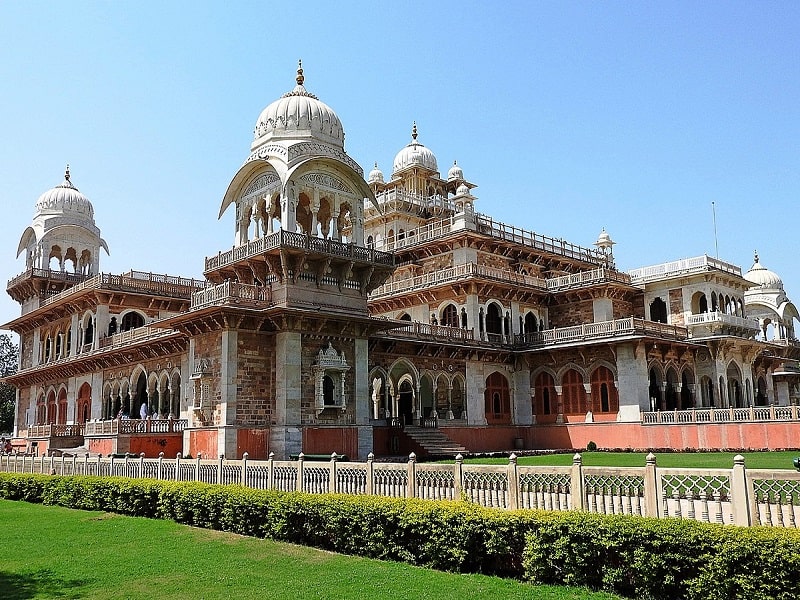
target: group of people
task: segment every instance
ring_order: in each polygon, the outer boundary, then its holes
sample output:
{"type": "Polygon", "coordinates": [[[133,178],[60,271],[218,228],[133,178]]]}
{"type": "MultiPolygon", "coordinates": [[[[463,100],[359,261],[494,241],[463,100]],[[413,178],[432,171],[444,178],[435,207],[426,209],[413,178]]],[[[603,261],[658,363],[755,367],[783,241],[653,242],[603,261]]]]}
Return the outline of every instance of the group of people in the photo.
{"type": "MultiPolygon", "coordinates": [[[[161,418],[157,410],[151,412],[147,403],[142,402],[140,409],[140,419],[144,420],[149,418],[152,419],[157,419],[161,418]]],[[[130,419],[130,415],[125,407],[121,406],[117,414],[116,419],[130,419]]]]}
{"type": "Polygon", "coordinates": [[[14,451],[13,447],[11,443],[11,440],[4,437],[0,437],[0,454],[12,454],[14,451]]]}

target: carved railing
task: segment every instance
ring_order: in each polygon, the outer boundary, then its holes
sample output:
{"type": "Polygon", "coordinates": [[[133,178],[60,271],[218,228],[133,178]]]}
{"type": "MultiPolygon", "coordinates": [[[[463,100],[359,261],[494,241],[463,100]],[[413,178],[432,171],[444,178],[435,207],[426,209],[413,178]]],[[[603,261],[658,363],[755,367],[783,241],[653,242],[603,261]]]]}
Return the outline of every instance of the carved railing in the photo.
{"type": "Polygon", "coordinates": [[[579,454],[574,455],[572,466],[520,466],[513,454],[506,465],[486,465],[464,464],[460,454],[454,464],[418,464],[413,453],[407,463],[377,463],[371,453],[366,462],[340,462],[335,452],[329,461],[307,461],[302,453],[296,461],[268,460],[249,460],[203,459],[183,459],[179,453],[175,459],[128,456],[121,458],[90,457],[88,453],[81,456],[59,456],[0,455],[0,471],[20,473],[53,473],[64,476],[79,475],[149,478],[174,481],[199,481],[212,484],[236,484],[258,489],[319,494],[336,493],[410,498],[460,500],[496,509],[538,509],[556,511],[576,510],[595,513],[666,517],[743,526],[756,525],[797,528],[800,523],[800,473],[789,470],[747,470],[742,456],[735,456],[732,469],[689,469],[657,467],[656,457],[649,454],[644,467],[586,467],[579,454]]]}
{"type": "Polygon", "coordinates": [[[228,305],[232,304],[257,307],[269,306],[272,302],[271,287],[246,284],[231,281],[227,281],[220,284],[206,287],[204,290],[196,292],[192,297],[191,308],[193,310],[213,305],[228,305]]]}
{"type": "Polygon", "coordinates": [[[687,319],[687,325],[691,326],[715,324],[721,324],[754,331],[760,330],[758,320],[754,318],[741,317],[720,312],[720,311],[688,315],[687,319]]]}
{"type": "Polygon", "coordinates": [[[30,268],[8,281],[6,289],[10,289],[19,283],[32,277],[45,278],[51,280],[78,283],[86,279],[88,276],[83,274],[71,273],[61,271],[57,271],[49,269],[30,268]]]}
{"type": "Polygon", "coordinates": [[[546,286],[548,291],[554,292],[578,288],[594,284],[610,282],[627,284],[631,284],[631,278],[627,273],[605,268],[599,268],[553,278],[546,279],[546,286]]]}
{"type": "Polygon", "coordinates": [[[628,271],[633,283],[637,284],[678,275],[704,272],[714,269],[742,277],[741,267],[702,254],[702,256],[678,260],[640,268],[628,271]]]}
{"type": "Polygon", "coordinates": [[[445,341],[466,341],[474,339],[474,333],[472,329],[467,329],[430,324],[418,322],[412,322],[405,326],[392,329],[384,334],[391,337],[399,336],[409,338],[422,339],[427,338],[445,341]]]}
{"type": "Polygon", "coordinates": [[[536,346],[569,343],[593,339],[611,338],[634,335],[648,335],[662,338],[680,340],[687,339],[689,333],[685,327],[660,323],[632,317],[627,318],[545,330],[537,332],[515,335],[515,344],[529,346],[536,346]]]}
{"type": "Polygon", "coordinates": [[[115,419],[102,421],[91,421],[84,424],[84,436],[125,435],[175,433],[181,433],[186,427],[189,422],[185,419],[115,419]]]}
{"type": "Polygon", "coordinates": [[[767,407],[719,408],[710,407],[706,408],[697,408],[685,410],[655,411],[641,412],[642,423],[646,425],[653,424],[713,423],[738,422],[759,422],[796,421],[800,420],[800,411],[796,405],[786,406],[779,406],[771,405],[767,407]]]}
{"type": "MultiPolygon", "coordinates": [[[[148,326],[144,326],[104,337],[99,339],[99,347],[102,349],[117,347],[162,337],[174,334],[174,330],[148,326]]],[[[79,349],[84,352],[88,349],[84,346],[79,349]]],[[[89,350],[91,350],[91,345],[87,345],[89,350]]]]}
{"type": "Polygon", "coordinates": [[[306,250],[332,256],[386,265],[394,265],[394,258],[392,254],[357,245],[284,230],[279,230],[226,251],[205,259],[205,272],[212,271],[264,253],[270,250],[283,247],[306,250]]]}
{"type": "Polygon", "coordinates": [[[43,425],[33,425],[28,427],[27,434],[28,438],[63,437],[73,437],[83,435],[83,424],[45,424],[43,425]]]}

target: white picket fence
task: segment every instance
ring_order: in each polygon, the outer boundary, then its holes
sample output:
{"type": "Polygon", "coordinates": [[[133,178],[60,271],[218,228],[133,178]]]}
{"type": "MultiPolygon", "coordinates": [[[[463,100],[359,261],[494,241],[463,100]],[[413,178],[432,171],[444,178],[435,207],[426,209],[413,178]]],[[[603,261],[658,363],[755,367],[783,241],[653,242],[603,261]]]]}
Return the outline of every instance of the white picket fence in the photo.
{"type": "Polygon", "coordinates": [[[645,467],[586,467],[579,454],[574,455],[572,467],[519,466],[514,455],[503,465],[464,464],[460,455],[453,464],[417,463],[415,454],[411,454],[407,463],[377,463],[371,455],[366,462],[342,462],[333,454],[329,461],[310,461],[301,454],[297,461],[265,460],[243,460],[166,458],[149,459],[132,455],[122,458],[0,455],[0,471],[19,473],[48,473],[67,476],[72,475],[114,476],[241,485],[257,489],[429,499],[461,500],[487,507],[506,509],[581,510],[595,513],[669,517],[736,525],[766,525],[793,528],[800,526],[800,473],[789,470],[746,470],[742,456],[735,457],[733,469],[686,469],[657,467],[655,455],[648,455],[645,467]]]}

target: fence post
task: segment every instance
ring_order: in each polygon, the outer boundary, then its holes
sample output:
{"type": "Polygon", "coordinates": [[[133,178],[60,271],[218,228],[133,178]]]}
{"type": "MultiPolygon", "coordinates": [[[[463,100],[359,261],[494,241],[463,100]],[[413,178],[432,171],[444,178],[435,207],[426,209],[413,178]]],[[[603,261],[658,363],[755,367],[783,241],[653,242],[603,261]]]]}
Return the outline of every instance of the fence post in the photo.
{"type": "Polygon", "coordinates": [[[98,477],[102,476],[102,455],[98,454],[97,461],[97,471],[96,476],[99,476],[98,477]]]}
{"type": "MultiPolygon", "coordinates": [[[[241,477],[241,485],[246,487],[247,483],[247,463],[249,456],[249,452],[244,452],[242,456],[241,477]]],[[[270,474],[271,472],[271,458],[272,454],[270,452],[270,474]]],[[[268,480],[268,488],[270,483],[268,480]]]]}
{"type": "Polygon", "coordinates": [[[460,453],[455,456],[454,475],[454,500],[461,500],[463,492],[463,457],[460,453]]]}
{"type": "Polygon", "coordinates": [[[223,468],[224,454],[220,454],[219,456],[219,460],[217,474],[217,479],[216,483],[219,484],[223,484],[223,468]]]}
{"type": "Polygon", "coordinates": [[[180,470],[181,472],[180,465],[181,454],[179,451],[176,455],[175,474],[175,481],[180,481],[181,479],[180,470]]]}
{"type": "Polygon", "coordinates": [[[202,453],[198,452],[196,461],[195,476],[195,481],[200,481],[200,463],[202,455],[202,453]]]}
{"type": "Polygon", "coordinates": [[[662,506],[659,492],[660,488],[655,456],[651,451],[646,458],[646,464],[644,472],[644,491],[643,489],[645,508],[645,516],[654,517],[658,517],[662,516],[662,506]]]}
{"type": "Polygon", "coordinates": [[[87,476],[89,474],[88,470],[88,466],[89,452],[85,453],[84,466],[84,470],[83,475],[87,476]]]}
{"type": "Polygon", "coordinates": [[[300,492],[304,491],[304,473],[303,475],[304,467],[304,462],[305,456],[302,451],[298,456],[298,465],[297,474],[296,491],[300,492]]]}
{"type": "Polygon", "coordinates": [[[329,474],[329,493],[336,493],[337,475],[337,453],[332,451],[331,458],[331,462],[329,474]]]}
{"type": "Polygon", "coordinates": [[[574,453],[570,479],[570,493],[572,509],[581,511],[586,509],[586,502],[584,482],[582,467],[582,457],[580,453],[574,453]]]}
{"type": "Polygon", "coordinates": [[[157,471],[157,479],[160,480],[162,479],[162,475],[163,463],[164,451],[160,451],[158,456],[157,471]]]}
{"type": "Polygon", "coordinates": [[[60,473],[61,477],[65,475],[65,461],[66,457],[62,451],[61,459],[60,473]]]}
{"type": "Polygon", "coordinates": [[[517,458],[516,454],[512,453],[509,458],[509,463],[507,467],[508,504],[510,510],[517,510],[519,506],[519,486],[518,477],[517,458]]]}
{"type": "Polygon", "coordinates": [[[734,463],[731,475],[731,499],[733,518],[733,524],[741,526],[750,526],[752,522],[750,510],[750,500],[751,494],[748,488],[745,466],[745,458],[741,455],[737,454],[734,458],[734,463]]]}
{"type": "Polygon", "coordinates": [[[366,488],[365,493],[368,495],[374,495],[374,453],[370,452],[367,457],[366,474],[366,488]]]}
{"type": "Polygon", "coordinates": [[[72,460],[72,476],[77,475],[77,455],[73,453],[72,460]]]}
{"type": "Polygon", "coordinates": [[[409,456],[407,471],[407,498],[412,498],[416,497],[416,454],[412,451],[409,456]]]}
{"type": "Polygon", "coordinates": [[[144,478],[144,466],[145,454],[144,452],[140,452],[140,459],[139,472],[138,477],[140,478],[144,478]]]}

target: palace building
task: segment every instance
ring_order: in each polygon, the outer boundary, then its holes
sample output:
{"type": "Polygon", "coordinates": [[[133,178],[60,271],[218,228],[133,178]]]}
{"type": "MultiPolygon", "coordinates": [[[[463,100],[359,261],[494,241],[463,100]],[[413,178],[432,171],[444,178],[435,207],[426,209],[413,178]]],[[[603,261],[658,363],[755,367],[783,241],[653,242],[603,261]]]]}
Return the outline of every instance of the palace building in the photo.
{"type": "Polygon", "coordinates": [[[39,196],[31,225],[22,234],[17,253],[25,256],[24,272],[7,283],[7,291],[21,306],[21,316],[3,326],[20,335],[19,371],[6,379],[18,389],[14,438],[39,452],[74,449],[103,454],[122,453],[265,458],[337,452],[356,458],[416,452],[421,455],[547,448],[582,448],[591,441],[604,448],[779,448],[800,446],[800,344],[794,334],[798,311],[786,295],[780,277],[755,260],[750,270],[705,255],[622,272],[616,269],[611,235],[603,230],[592,247],[584,247],[496,221],[484,213],[473,184],[455,161],[444,174],[434,153],[422,143],[415,123],[410,142],[397,152],[388,177],[376,165],[367,175],[344,149],[344,128],[334,110],[306,90],[301,67],[293,89],[265,108],[257,119],[248,155],[221,198],[219,216],[234,211],[233,248],[205,258],[204,281],[140,271],[109,275],[100,269],[100,253],[109,250],[95,221],[92,203],[75,187],[68,168],[63,183],[39,196]]]}

